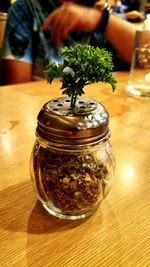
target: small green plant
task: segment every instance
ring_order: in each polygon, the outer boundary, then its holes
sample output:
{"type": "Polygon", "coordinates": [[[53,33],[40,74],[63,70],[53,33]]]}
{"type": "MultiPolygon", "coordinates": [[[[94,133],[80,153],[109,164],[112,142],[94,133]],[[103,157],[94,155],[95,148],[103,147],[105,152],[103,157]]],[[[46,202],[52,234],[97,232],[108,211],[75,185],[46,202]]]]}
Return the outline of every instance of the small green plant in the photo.
{"type": "Polygon", "coordinates": [[[62,94],[68,95],[71,99],[71,107],[74,108],[76,103],[77,97],[84,94],[84,87],[89,84],[97,82],[101,82],[110,83],[113,91],[115,90],[117,81],[113,77],[111,71],[113,70],[113,66],[111,53],[105,50],[106,49],[95,48],[89,45],[84,45],[78,44],[71,48],[64,48],[61,54],[64,58],[63,62],[59,64],[53,63],[55,62],[50,62],[46,67],[45,72],[44,70],[45,77],[50,84],[54,79],[59,77],[62,83],[62,94]]]}

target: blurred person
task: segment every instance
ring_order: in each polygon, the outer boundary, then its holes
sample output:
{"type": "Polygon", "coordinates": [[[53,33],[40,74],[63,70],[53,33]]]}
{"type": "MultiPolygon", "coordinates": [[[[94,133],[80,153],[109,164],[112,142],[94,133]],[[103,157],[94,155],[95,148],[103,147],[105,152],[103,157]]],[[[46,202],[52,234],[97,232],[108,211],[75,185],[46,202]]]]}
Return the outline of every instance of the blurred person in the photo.
{"type": "Polygon", "coordinates": [[[3,49],[3,60],[2,65],[3,75],[3,84],[7,84],[27,82],[43,76],[43,69],[50,59],[57,62],[64,60],[58,54],[65,45],[69,47],[77,43],[89,44],[100,47],[104,47],[113,54],[114,70],[127,69],[131,61],[134,42],[135,30],[128,22],[122,21],[111,14],[106,6],[101,9],[95,6],[95,0],[89,0],[67,1],[65,0],[17,0],[12,6],[9,11],[4,40],[3,49]]]}
{"type": "Polygon", "coordinates": [[[129,21],[134,22],[139,22],[144,20],[145,18],[145,10],[146,0],[122,0],[121,2],[120,9],[120,13],[124,13],[124,17],[129,21]]]}

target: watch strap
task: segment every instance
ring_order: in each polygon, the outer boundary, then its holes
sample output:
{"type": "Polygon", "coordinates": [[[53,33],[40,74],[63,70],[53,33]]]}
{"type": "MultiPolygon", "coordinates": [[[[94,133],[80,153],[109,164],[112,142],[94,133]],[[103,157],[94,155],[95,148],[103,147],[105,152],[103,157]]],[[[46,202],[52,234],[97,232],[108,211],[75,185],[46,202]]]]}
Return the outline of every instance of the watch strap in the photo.
{"type": "Polygon", "coordinates": [[[100,21],[94,31],[94,32],[103,34],[105,31],[106,27],[108,23],[109,17],[112,11],[110,6],[106,3],[103,8],[102,11],[102,16],[100,21]]]}

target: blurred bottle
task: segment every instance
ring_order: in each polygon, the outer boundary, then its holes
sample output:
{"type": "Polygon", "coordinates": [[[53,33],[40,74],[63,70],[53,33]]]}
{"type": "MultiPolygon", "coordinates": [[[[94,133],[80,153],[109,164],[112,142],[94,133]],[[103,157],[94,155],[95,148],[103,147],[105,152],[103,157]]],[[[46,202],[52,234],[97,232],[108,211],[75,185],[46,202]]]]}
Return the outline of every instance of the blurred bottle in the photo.
{"type": "Polygon", "coordinates": [[[129,95],[139,97],[150,97],[150,20],[148,16],[141,28],[136,31],[135,42],[135,49],[134,47],[132,62],[130,71],[129,80],[126,89],[126,91],[129,95]]]}

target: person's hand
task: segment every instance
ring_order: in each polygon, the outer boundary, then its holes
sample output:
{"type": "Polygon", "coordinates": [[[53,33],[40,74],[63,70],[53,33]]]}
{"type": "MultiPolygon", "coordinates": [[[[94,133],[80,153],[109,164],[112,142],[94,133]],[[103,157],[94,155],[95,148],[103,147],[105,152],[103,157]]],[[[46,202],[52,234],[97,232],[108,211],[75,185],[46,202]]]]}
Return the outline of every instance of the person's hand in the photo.
{"type": "Polygon", "coordinates": [[[46,30],[49,26],[51,29],[51,37],[52,41],[56,44],[59,44],[62,40],[66,38],[68,34],[72,31],[74,31],[93,30],[97,25],[100,20],[101,16],[101,15],[100,11],[95,8],[92,8],[81,6],[71,2],[65,2],[62,6],[53,11],[46,19],[42,26],[42,31],[46,30]]]}
{"type": "Polygon", "coordinates": [[[129,20],[134,20],[139,19],[137,20],[143,21],[144,19],[144,17],[142,13],[138,11],[134,10],[135,11],[132,11],[124,13],[125,18],[129,20]]]}

